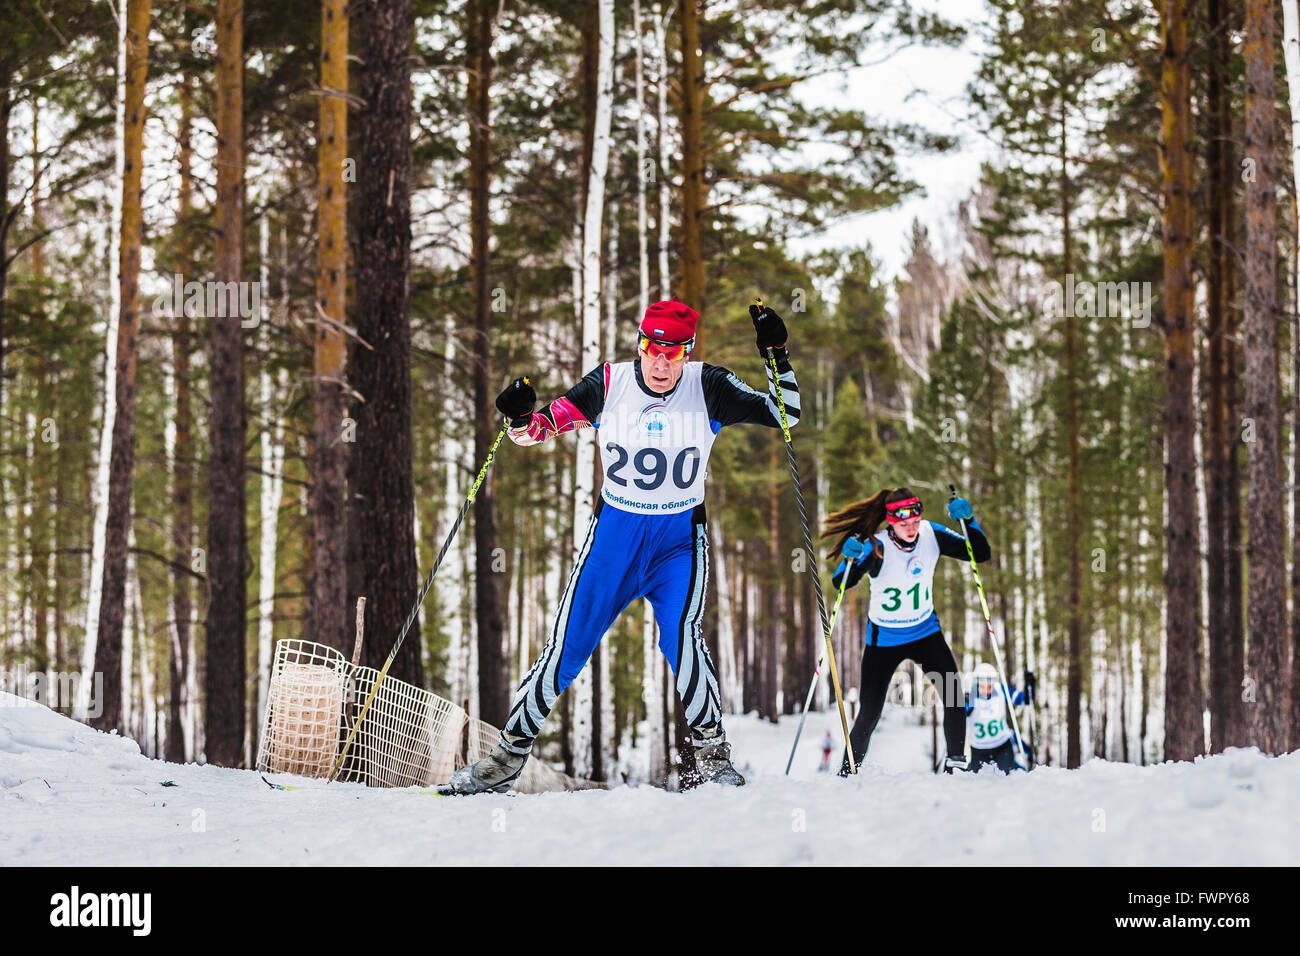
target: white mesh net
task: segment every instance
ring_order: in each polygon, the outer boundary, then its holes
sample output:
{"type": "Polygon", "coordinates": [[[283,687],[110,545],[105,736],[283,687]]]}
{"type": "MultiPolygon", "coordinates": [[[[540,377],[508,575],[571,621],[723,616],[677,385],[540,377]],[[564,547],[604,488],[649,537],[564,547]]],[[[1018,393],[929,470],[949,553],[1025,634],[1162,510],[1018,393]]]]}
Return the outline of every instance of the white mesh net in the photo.
{"type": "MultiPolygon", "coordinates": [[[[372,667],[353,667],[336,649],[306,641],[285,639],[277,644],[266,712],[262,726],[257,765],[259,770],[326,778],[379,675],[372,667]]],[[[483,758],[497,742],[499,731],[490,724],[470,717],[460,706],[391,676],[384,678],[346,756],[337,778],[379,787],[427,786],[447,781],[453,771],[483,758]]],[[[514,790],[527,793],[594,787],[589,781],[577,781],[535,759],[530,759],[514,790]]]]}
{"type": "Polygon", "coordinates": [[[281,641],[268,691],[267,708],[259,752],[259,767],[266,770],[308,776],[327,776],[339,749],[339,731],[345,695],[346,661],[333,649],[296,640],[281,641]]]}

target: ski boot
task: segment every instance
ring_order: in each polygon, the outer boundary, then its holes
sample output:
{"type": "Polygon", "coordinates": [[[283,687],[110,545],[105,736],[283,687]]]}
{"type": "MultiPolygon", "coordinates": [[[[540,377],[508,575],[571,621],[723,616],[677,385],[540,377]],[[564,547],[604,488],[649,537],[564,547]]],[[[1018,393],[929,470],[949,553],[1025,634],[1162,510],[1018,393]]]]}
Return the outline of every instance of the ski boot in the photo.
{"type": "MultiPolygon", "coordinates": [[[[455,771],[446,787],[439,788],[439,792],[448,795],[469,795],[483,793],[504,793],[509,791],[520,775],[529,756],[529,752],[518,753],[507,748],[504,735],[488,755],[474,764],[455,771]]],[[[527,742],[520,739],[511,742],[517,745],[527,742]]]]}
{"type": "Polygon", "coordinates": [[[954,756],[950,755],[945,757],[943,768],[944,774],[951,774],[955,771],[969,771],[969,764],[967,758],[963,755],[958,755],[954,756]]]}
{"type": "Polygon", "coordinates": [[[744,786],[745,778],[736,770],[731,761],[730,745],[720,727],[714,727],[711,733],[705,733],[697,730],[692,732],[692,743],[695,749],[695,758],[700,783],[712,782],[728,786],[744,786]]]}

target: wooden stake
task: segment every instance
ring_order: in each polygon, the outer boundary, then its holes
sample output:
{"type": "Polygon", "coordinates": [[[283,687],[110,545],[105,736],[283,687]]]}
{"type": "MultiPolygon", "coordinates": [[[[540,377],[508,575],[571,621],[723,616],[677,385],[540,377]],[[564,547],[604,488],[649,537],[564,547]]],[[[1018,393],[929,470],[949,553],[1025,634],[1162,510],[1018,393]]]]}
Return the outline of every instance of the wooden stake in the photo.
{"type": "Polygon", "coordinates": [[[352,660],[352,665],[354,669],[359,665],[359,659],[363,640],[364,624],[364,610],[366,601],[366,597],[362,596],[357,599],[356,614],[356,635],[352,660]]]}

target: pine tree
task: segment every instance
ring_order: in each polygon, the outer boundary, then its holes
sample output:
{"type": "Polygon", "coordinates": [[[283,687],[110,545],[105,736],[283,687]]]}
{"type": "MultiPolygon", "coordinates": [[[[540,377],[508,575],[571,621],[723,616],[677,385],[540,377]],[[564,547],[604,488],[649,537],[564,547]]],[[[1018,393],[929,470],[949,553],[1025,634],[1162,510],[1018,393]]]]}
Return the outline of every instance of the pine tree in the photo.
{"type": "MultiPolygon", "coordinates": [[[[348,567],[350,593],[367,596],[368,632],[383,636],[366,642],[362,659],[379,668],[405,624],[420,586],[415,559],[409,300],[410,243],[411,11],[409,2],[369,0],[356,9],[357,25],[364,39],[361,97],[367,106],[360,114],[358,197],[359,213],[356,292],[358,344],[353,345],[350,382],[360,396],[356,409],[356,442],[350,450],[348,483],[351,502],[348,567]]],[[[417,615],[388,673],[418,686],[423,683],[423,660],[419,619],[417,615]]]]}
{"type": "Polygon", "coordinates": [[[1254,164],[1255,176],[1245,189],[1246,225],[1244,343],[1246,392],[1244,425],[1248,432],[1248,543],[1249,591],[1247,617],[1249,640],[1248,674],[1254,683],[1255,697],[1250,712],[1250,741],[1267,753],[1281,753],[1286,749],[1288,713],[1287,698],[1284,522],[1281,483],[1278,346],[1275,314],[1277,237],[1274,159],[1275,88],[1274,65],[1274,14],[1271,6],[1260,0],[1246,0],[1246,159],[1254,164]]]}
{"type": "Polygon", "coordinates": [[[1186,0],[1165,0],[1161,8],[1163,61],[1161,73],[1164,283],[1166,492],[1169,502],[1166,535],[1166,576],[1167,652],[1165,695],[1165,753],[1169,759],[1190,759],[1204,751],[1200,600],[1199,533],[1196,481],[1194,370],[1195,288],[1192,272],[1193,222],[1190,68],[1188,57],[1188,12],[1186,0]]]}
{"type": "MultiPolygon", "coordinates": [[[[205,727],[207,762],[221,766],[236,766],[241,761],[245,728],[246,658],[246,536],[244,347],[241,323],[237,314],[211,317],[211,390],[208,541],[207,562],[209,587],[206,634],[205,727]]],[[[217,109],[217,192],[214,279],[217,283],[238,283],[243,280],[244,176],[244,47],[243,6],[241,0],[218,0],[216,93],[217,109]]]]}
{"type": "Polygon", "coordinates": [[[319,232],[315,322],[313,464],[309,508],[313,521],[313,558],[310,632],[317,641],[348,652],[347,498],[346,369],[347,342],[344,330],[346,315],[346,183],[348,18],[344,0],[323,0],[321,7],[321,91],[318,129],[317,214],[319,232]]]}
{"type": "Polygon", "coordinates": [[[148,40],[151,0],[132,0],[127,9],[124,148],[125,170],[122,185],[122,215],[120,253],[121,312],[117,328],[116,363],[116,406],[112,440],[102,602],[99,617],[99,636],[95,654],[95,671],[104,675],[102,711],[90,721],[96,728],[124,730],[121,663],[127,556],[135,453],[135,423],[137,375],[137,342],[140,320],[139,290],[142,222],[141,193],[145,116],[145,88],[148,66],[148,40]]]}

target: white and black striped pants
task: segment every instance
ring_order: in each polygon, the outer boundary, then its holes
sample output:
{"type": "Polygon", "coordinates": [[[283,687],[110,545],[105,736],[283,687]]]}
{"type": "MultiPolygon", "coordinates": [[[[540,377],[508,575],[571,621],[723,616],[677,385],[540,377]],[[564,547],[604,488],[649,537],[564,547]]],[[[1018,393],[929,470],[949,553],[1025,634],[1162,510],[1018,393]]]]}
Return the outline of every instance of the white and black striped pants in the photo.
{"type": "Polygon", "coordinates": [[[689,727],[707,737],[720,730],[721,714],[717,676],[702,630],[708,579],[709,547],[704,507],[669,515],[641,515],[601,502],[596,507],[562,597],[550,637],[517,691],[502,736],[505,747],[517,753],[527,752],[561,693],[576,678],[611,625],[631,602],[643,597],[651,601],[660,632],[659,645],[673,671],[689,727]]]}

